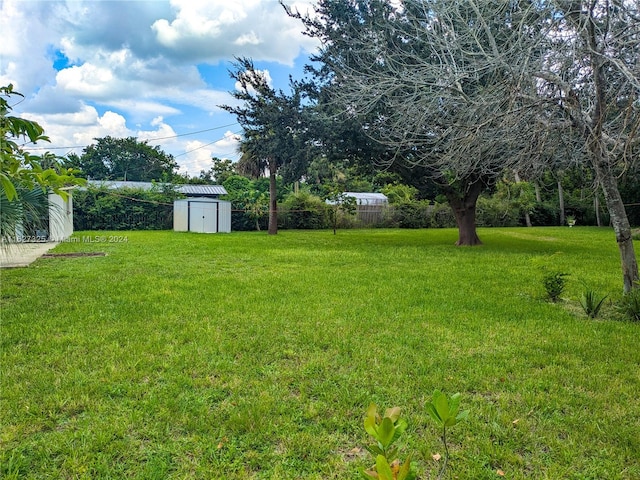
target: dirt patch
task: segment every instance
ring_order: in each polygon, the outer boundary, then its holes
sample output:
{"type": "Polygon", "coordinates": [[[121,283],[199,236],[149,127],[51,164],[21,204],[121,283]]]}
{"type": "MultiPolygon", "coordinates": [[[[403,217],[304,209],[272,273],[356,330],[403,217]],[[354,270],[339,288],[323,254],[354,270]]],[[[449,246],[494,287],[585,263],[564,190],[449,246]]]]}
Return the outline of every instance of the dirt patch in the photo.
{"type": "Polygon", "coordinates": [[[42,254],[42,258],[58,258],[63,257],[61,258],[87,257],[91,257],[106,256],[106,253],[102,252],[72,252],[70,253],[47,253],[43,255],[42,254]]]}

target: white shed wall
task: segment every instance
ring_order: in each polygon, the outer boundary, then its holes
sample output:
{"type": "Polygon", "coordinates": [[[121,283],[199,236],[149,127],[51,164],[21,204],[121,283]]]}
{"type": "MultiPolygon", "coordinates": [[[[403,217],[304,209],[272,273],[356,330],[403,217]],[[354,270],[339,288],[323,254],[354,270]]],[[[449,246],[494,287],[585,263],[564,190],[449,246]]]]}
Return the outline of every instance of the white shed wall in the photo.
{"type": "Polygon", "coordinates": [[[66,200],[59,195],[51,193],[48,195],[49,207],[49,241],[62,241],[70,237],[73,233],[73,206],[72,195],[68,191],[68,196],[66,200]]]}
{"type": "Polygon", "coordinates": [[[231,203],[226,201],[204,197],[202,198],[191,198],[178,200],[174,201],[174,231],[187,231],[203,233],[229,233],[231,230],[231,203]]]}

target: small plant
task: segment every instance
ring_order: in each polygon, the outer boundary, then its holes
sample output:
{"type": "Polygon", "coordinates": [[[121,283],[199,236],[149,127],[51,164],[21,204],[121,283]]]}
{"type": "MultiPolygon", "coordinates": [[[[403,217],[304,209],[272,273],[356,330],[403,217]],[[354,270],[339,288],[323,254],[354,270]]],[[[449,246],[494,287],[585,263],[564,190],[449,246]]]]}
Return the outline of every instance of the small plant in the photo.
{"type": "Polygon", "coordinates": [[[438,475],[438,479],[442,478],[446,470],[449,457],[448,445],[446,438],[447,428],[454,426],[461,421],[468,417],[469,410],[459,412],[460,404],[460,394],[456,393],[449,398],[439,390],[435,390],[433,394],[432,402],[427,402],[426,407],[428,412],[431,417],[442,429],[442,439],[445,451],[444,461],[441,467],[438,475]]]}
{"type": "Polygon", "coordinates": [[[568,274],[557,271],[553,271],[545,274],[543,279],[543,283],[548,297],[554,303],[558,301],[566,286],[568,274]]]}
{"type": "Polygon", "coordinates": [[[589,318],[595,318],[597,317],[604,302],[608,296],[599,297],[595,291],[590,289],[586,289],[581,298],[580,303],[583,309],[589,318]]]}
{"type": "Polygon", "coordinates": [[[625,317],[632,321],[636,321],[640,322],[640,285],[638,285],[629,292],[625,293],[622,298],[618,304],[618,311],[625,317]]]}
{"type": "Polygon", "coordinates": [[[332,189],[327,198],[329,205],[328,211],[334,235],[336,235],[340,214],[349,215],[355,215],[357,208],[356,199],[348,196],[343,192],[336,188],[332,189]]]}
{"type": "Polygon", "coordinates": [[[383,418],[378,414],[376,404],[371,404],[368,408],[364,422],[365,431],[376,440],[376,444],[365,447],[375,458],[375,466],[371,469],[361,471],[365,479],[394,480],[413,480],[416,476],[411,468],[410,455],[402,465],[398,459],[398,447],[394,444],[406,429],[408,423],[400,417],[400,408],[396,407],[386,410],[383,418]]]}
{"type": "Polygon", "coordinates": [[[571,216],[567,216],[566,221],[569,227],[573,227],[576,223],[576,221],[575,217],[571,216]]]}

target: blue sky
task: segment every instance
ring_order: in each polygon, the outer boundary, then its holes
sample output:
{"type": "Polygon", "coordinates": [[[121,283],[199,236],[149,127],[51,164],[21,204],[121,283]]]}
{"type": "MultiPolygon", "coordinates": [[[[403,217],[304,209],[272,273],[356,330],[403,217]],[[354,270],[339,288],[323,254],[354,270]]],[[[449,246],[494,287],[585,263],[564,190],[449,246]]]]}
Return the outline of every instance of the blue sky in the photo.
{"type": "MultiPolygon", "coordinates": [[[[234,104],[229,92],[236,87],[228,74],[234,57],[248,56],[271,79],[273,87],[287,89],[289,74],[299,79],[309,54],[317,47],[316,43],[303,35],[301,23],[288,17],[276,0],[145,0],[141,1],[69,0],[0,0],[0,85],[11,84],[27,98],[14,107],[14,113],[39,122],[52,142],[36,146],[62,155],[72,152],[80,153],[84,146],[94,143],[93,139],[110,135],[116,137],[134,136],[173,154],[180,166],[180,172],[195,175],[211,166],[211,156],[237,159],[237,135],[241,130],[234,117],[218,108],[219,104],[234,104]]],[[[301,11],[309,11],[312,0],[290,0],[288,4],[301,11]]]]}

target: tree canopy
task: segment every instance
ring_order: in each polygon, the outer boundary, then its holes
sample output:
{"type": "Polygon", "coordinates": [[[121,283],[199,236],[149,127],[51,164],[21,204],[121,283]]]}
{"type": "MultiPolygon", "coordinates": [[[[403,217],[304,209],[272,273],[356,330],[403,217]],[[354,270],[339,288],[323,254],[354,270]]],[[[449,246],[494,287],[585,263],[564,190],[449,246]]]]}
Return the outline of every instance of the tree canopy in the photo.
{"type": "Polygon", "coordinates": [[[90,179],[99,180],[148,181],[166,179],[170,181],[177,171],[178,166],[172,155],[164,153],[158,146],[151,146],[145,141],[138,141],[135,137],[119,138],[109,136],[95,139],[96,143],[85,147],[80,156],[70,154],[68,164],[80,169],[83,175],[90,179]]]}
{"type": "Polygon", "coordinates": [[[277,206],[276,177],[278,173],[290,181],[299,179],[304,169],[304,159],[301,153],[300,143],[303,138],[299,135],[302,125],[300,118],[300,93],[295,87],[290,95],[280,90],[272,89],[262,71],[256,69],[252,61],[246,58],[238,58],[230,75],[237,83],[237,89],[230,93],[243,103],[239,106],[222,105],[223,109],[235,114],[244,131],[244,138],[241,144],[241,157],[238,168],[244,173],[253,174],[268,172],[270,177],[269,234],[277,234],[277,206]]]}
{"type": "Polygon", "coordinates": [[[475,231],[475,203],[481,191],[501,177],[506,169],[533,153],[528,142],[522,142],[521,133],[530,121],[532,110],[517,95],[519,91],[531,87],[522,78],[520,65],[532,58],[522,55],[521,24],[513,18],[527,14],[519,4],[427,1],[405,1],[400,4],[384,0],[360,1],[322,0],[313,17],[297,15],[306,25],[306,33],[323,41],[321,51],[314,59],[322,65],[314,71],[322,79],[331,101],[353,118],[359,118],[366,134],[391,150],[393,154],[375,159],[381,169],[396,165],[427,175],[441,186],[456,214],[460,231],[459,245],[471,245],[480,243],[475,231]]]}

